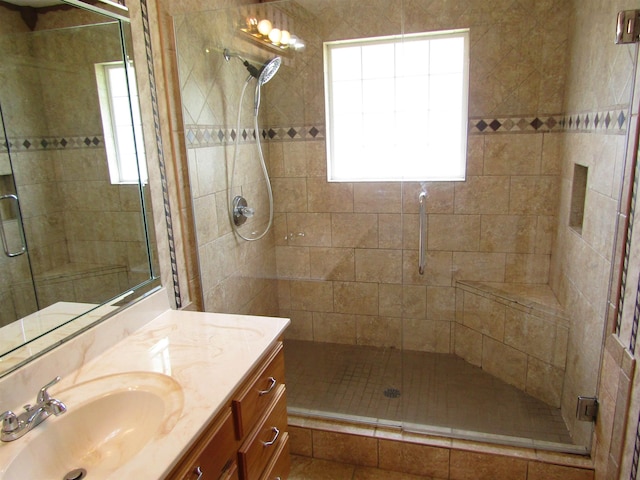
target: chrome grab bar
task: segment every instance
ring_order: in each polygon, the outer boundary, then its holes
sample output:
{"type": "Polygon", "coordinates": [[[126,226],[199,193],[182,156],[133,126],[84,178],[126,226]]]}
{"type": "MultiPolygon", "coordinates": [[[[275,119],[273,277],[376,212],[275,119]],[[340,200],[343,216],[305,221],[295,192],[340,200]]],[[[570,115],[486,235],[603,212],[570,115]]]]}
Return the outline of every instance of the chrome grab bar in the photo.
{"type": "Polygon", "coordinates": [[[15,252],[10,252],[8,242],[4,228],[4,222],[0,215],[0,238],[2,242],[4,252],[7,257],[15,257],[24,254],[26,251],[26,241],[19,205],[18,197],[13,194],[8,194],[0,196],[0,201],[5,200],[11,201],[15,204],[14,208],[16,212],[19,233],[20,235],[21,245],[19,250],[15,252]]]}
{"type": "Polygon", "coordinates": [[[418,270],[420,275],[424,274],[426,262],[425,256],[425,252],[426,244],[425,246],[426,226],[426,192],[422,192],[419,196],[419,207],[420,205],[419,220],[420,224],[419,229],[419,266],[418,270]]]}

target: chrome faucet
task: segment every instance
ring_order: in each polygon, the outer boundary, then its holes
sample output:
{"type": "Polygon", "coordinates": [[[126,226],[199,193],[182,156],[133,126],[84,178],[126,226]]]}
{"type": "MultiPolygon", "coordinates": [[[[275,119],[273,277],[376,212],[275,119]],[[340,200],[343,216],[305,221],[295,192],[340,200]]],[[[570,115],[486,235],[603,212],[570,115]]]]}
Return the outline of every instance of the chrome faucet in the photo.
{"type": "Polygon", "coordinates": [[[42,422],[52,414],[58,416],[66,411],[66,406],[60,401],[50,396],[48,389],[62,379],[58,376],[46,385],[40,389],[37,395],[36,405],[25,405],[24,410],[21,414],[17,415],[11,411],[7,411],[1,414],[2,428],[0,434],[0,441],[5,442],[13,441],[23,436],[42,422]]]}

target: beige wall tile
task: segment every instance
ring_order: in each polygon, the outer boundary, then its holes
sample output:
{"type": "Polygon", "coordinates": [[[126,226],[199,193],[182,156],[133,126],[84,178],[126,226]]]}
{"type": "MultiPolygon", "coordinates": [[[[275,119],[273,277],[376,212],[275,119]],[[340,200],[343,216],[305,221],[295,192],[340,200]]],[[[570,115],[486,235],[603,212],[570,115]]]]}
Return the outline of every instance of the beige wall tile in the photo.
{"type": "Polygon", "coordinates": [[[369,437],[351,435],[317,430],[313,430],[313,448],[314,458],[317,458],[348,463],[353,465],[376,466],[378,462],[377,439],[369,437]]]}
{"type": "Polygon", "coordinates": [[[310,274],[311,278],[323,280],[332,280],[355,281],[355,254],[354,249],[348,248],[327,248],[313,247],[309,249],[310,269],[310,274]]]}
{"type": "Polygon", "coordinates": [[[412,474],[444,479],[449,477],[449,449],[428,446],[408,443],[383,440],[379,440],[379,467],[384,470],[399,471],[412,474]]]}
{"type": "Polygon", "coordinates": [[[505,281],[509,283],[521,283],[544,284],[548,284],[550,265],[550,255],[525,254],[506,254],[505,281]]]}
{"type": "Polygon", "coordinates": [[[485,143],[486,135],[469,135],[467,141],[467,167],[466,174],[469,176],[477,176],[483,174],[484,164],[485,143]]]}
{"type": "Polygon", "coordinates": [[[353,184],[353,210],[356,212],[381,213],[401,213],[401,183],[397,182],[392,183],[382,182],[363,182],[353,184]]]}
{"type": "Polygon", "coordinates": [[[313,341],[356,345],[357,338],[356,321],[355,315],[334,313],[317,312],[313,312],[313,341]]]}
{"type": "Polygon", "coordinates": [[[378,315],[378,283],[351,282],[334,282],[335,312],[369,315],[378,315]]]}
{"type": "Polygon", "coordinates": [[[453,264],[454,278],[457,280],[462,280],[496,282],[503,283],[505,280],[506,254],[496,253],[453,252],[453,264]]]}
{"type": "Polygon", "coordinates": [[[467,327],[479,332],[484,335],[488,335],[500,341],[504,341],[505,330],[506,306],[500,303],[476,294],[465,292],[464,295],[463,318],[463,324],[467,327]]]}
{"type": "Polygon", "coordinates": [[[442,214],[453,213],[454,203],[454,194],[455,182],[430,182],[425,186],[417,182],[403,182],[403,213],[419,213],[419,195],[425,189],[427,193],[426,209],[427,213],[435,213],[442,214]]]}
{"type": "Polygon", "coordinates": [[[404,250],[403,255],[403,284],[420,284],[425,285],[448,286],[452,286],[452,252],[427,252],[426,257],[426,262],[424,274],[420,275],[418,269],[419,258],[417,250],[404,250]]]}
{"type": "Polygon", "coordinates": [[[331,217],[332,246],[337,247],[378,248],[378,216],[374,214],[348,213],[333,213],[331,217]]]}
{"type": "Polygon", "coordinates": [[[422,319],[426,318],[427,306],[427,286],[407,285],[403,285],[401,294],[402,308],[402,317],[407,318],[422,319]]]}
{"type": "Polygon", "coordinates": [[[484,168],[484,175],[537,175],[541,173],[541,164],[543,140],[544,136],[533,132],[533,134],[507,135],[487,135],[485,141],[484,168]]]}
{"type": "Polygon", "coordinates": [[[398,250],[368,249],[355,249],[356,281],[363,282],[394,283],[402,283],[402,251],[398,250]]]}
{"type": "Polygon", "coordinates": [[[505,214],[509,212],[509,199],[510,177],[506,176],[468,176],[465,182],[456,182],[455,187],[455,205],[454,210],[456,214],[505,214]]]}
{"type": "Polygon", "coordinates": [[[309,247],[276,246],[276,253],[277,275],[281,278],[303,278],[308,279],[310,276],[310,268],[309,247]]]}
{"type": "Polygon", "coordinates": [[[355,315],[357,332],[356,336],[358,345],[368,345],[380,347],[402,348],[402,319],[395,317],[381,317],[375,316],[355,315]]]}
{"type": "Polygon", "coordinates": [[[482,365],[482,334],[459,323],[456,323],[454,337],[454,353],[473,365],[480,366],[482,365]]]}
{"type": "Polygon", "coordinates": [[[564,375],[564,371],[547,363],[530,356],[528,359],[526,383],[526,391],[532,395],[548,404],[559,408],[561,405],[561,400],[564,375]]]}
{"type": "Polygon", "coordinates": [[[295,310],[293,311],[283,311],[281,306],[280,309],[280,315],[290,318],[291,323],[285,332],[285,338],[290,339],[312,341],[314,338],[312,312],[295,310]]]}
{"type": "Polygon", "coordinates": [[[315,178],[306,179],[308,191],[308,211],[313,212],[354,212],[354,199],[353,184],[349,183],[328,183],[325,179],[315,178]]]}
{"type": "Polygon", "coordinates": [[[303,281],[299,280],[290,282],[291,300],[291,309],[294,310],[329,312],[333,312],[333,283],[322,281],[303,281]]]}
{"type": "Polygon", "coordinates": [[[289,245],[294,246],[316,246],[318,247],[331,245],[331,218],[329,213],[289,213],[287,216],[287,223],[289,239],[289,245]]]}
{"type": "Polygon", "coordinates": [[[405,218],[399,214],[379,214],[378,217],[379,239],[378,244],[379,248],[396,249],[402,249],[403,241],[402,235],[398,232],[402,232],[402,225],[405,218]]]}
{"type": "Polygon", "coordinates": [[[383,316],[400,317],[403,315],[403,293],[405,286],[396,284],[379,284],[379,315],[383,316]]]}
{"type": "Polygon", "coordinates": [[[311,457],[312,455],[312,430],[308,428],[305,428],[289,425],[287,429],[289,434],[290,448],[290,453],[293,455],[301,455],[311,457]]]}
{"type": "Polygon", "coordinates": [[[505,320],[504,343],[548,363],[552,362],[554,356],[556,335],[556,326],[550,322],[513,308],[505,308],[505,320]]]}
{"type": "Polygon", "coordinates": [[[308,211],[307,206],[307,183],[305,178],[274,178],[271,180],[272,184],[274,203],[274,212],[304,212],[308,211]]]}
{"type": "Polygon", "coordinates": [[[480,250],[487,252],[503,252],[534,253],[537,246],[537,237],[538,217],[522,215],[518,216],[514,215],[482,215],[481,220],[481,227],[480,250]]]}
{"type": "Polygon", "coordinates": [[[491,374],[520,389],[524,390],[526,384],[527,362],[527,355],[489,337],[483,336],[483,345],[482,368],[491,374]]]}
{"type": "Polygon", "coordinates": [[[509,209],[509,213],[515,214],[548,215],[546,216],[554,215],[556,210],[558,196],[559,180],[554,176],[512,176],[511,179],[509,209]]]}
{"type": "Polygon", "coordinates": [[[427,238],[427,245],[429,250],[466,251],[477,251],[479,246],[480,238],[480,233],[481,217],[477,215],[428,215],[427,238]]]}
{"type": "Polygon", "coordinates": [[[434,321],[423,319],[407,318],[403,318],[402,322],[403,336],[403,340],[402,347],[406,350],[441,353],[451,353],[452,349],[451,345],[452,327],[452,322],[442,321],[434,321]]]}
{"type": "Polygon", "coordinates": [[[456,309],[456,291],[455,287],[431,287],[427,287],[427,319],[434,321],[455,321],[456,309]]]}
{"type": "Polygon", "coordinates": [[[495,455],[457,450],[451,450],[450,463],[450,474],[449,478],[452,480],[527,480],[527,461],[522,459],[506,457],[495,455]]]}
{"type": "Polygon", "coordinates": [[[527,480],[593,480],[594,476],[594,471],[589,469],[584,469],[539,462],[529,462],[527,480]]]}

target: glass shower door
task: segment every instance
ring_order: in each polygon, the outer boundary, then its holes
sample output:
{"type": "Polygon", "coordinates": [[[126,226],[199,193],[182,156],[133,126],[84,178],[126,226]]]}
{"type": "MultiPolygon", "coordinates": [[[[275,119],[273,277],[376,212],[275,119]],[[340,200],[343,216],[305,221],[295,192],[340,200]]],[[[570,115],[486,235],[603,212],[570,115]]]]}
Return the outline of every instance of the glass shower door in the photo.
{"type": "Polygon", "coordinates": [[[33,279],[20,208],[10,156],[9,145],[4,127],[4,120],[2,116],[2,109],[0,104],[0,117],[2,128],[2,145],[0,145],[0,241],[2,249],[0,253],[0,328],[34,312],[38,309],[36,291],[33,279]]]}

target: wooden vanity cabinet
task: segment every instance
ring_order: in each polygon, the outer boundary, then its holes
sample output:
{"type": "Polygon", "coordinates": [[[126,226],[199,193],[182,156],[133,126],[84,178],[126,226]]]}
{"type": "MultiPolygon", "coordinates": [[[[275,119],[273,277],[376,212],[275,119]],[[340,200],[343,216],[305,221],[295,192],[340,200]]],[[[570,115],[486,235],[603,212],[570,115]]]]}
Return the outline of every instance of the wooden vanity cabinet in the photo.
{"type": "Polygon", "coordinates": [[[268,353],[263,361],[255,368],[246,381],[232,396],[232,400],[225,408],[210,424],[166,480],[286,480],[290,469],[289,440],[287,429],[286,388],[284,382],[284,356],[282,343],[278,342],[268,353]]]}

